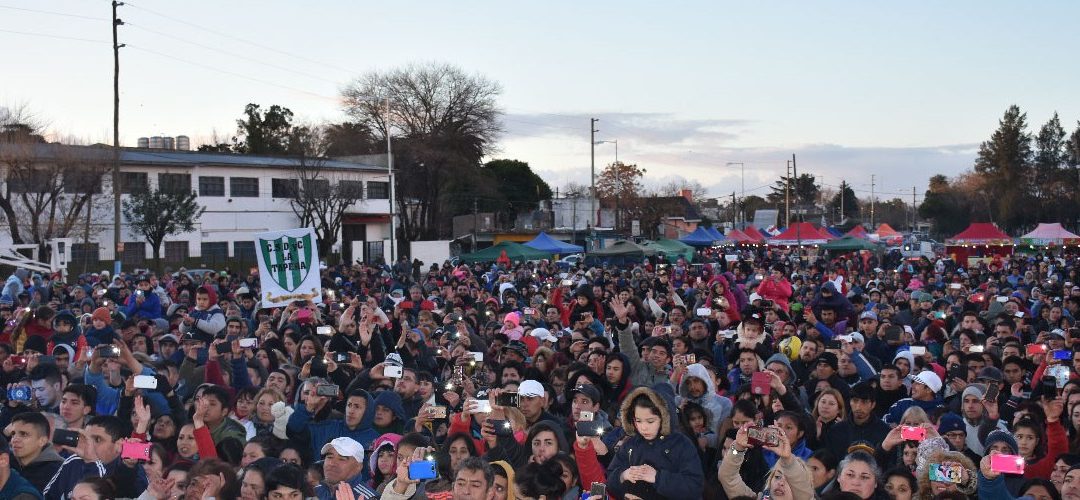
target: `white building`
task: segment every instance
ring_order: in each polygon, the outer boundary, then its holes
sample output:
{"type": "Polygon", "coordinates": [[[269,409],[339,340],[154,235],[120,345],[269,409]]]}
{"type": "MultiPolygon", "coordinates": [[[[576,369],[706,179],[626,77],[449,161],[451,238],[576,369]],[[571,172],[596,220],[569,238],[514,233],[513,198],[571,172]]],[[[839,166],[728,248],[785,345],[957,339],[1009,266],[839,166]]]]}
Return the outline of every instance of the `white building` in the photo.
{"type": "MultiPolygon", "coordinates": [[[[198,202],[206,208],[193,232],[168,237],[162,248],[163,263],[221,267],[230,260],[246,264],[254,262],[254,233],[297,227],[300,222],[290,203],[290,194],[297,191],[299,159],[144,148],[122,148],[120,154],[120,177],[122,197],[126,197],[140,186],[162,189],[193,190],[198,194],[198,202]]],[[[319,165],[326,183],[348,185],[362,194],[361,200],[346,210],[336,249],[345,261],[389,259],[389,177],[385,165],[352,161],[327,160],[319,165]]],[[[69,236],[73,239],[72,266],[78,272],[81,260],[106,262],[114,260],[112,194],[111,175],[106,174],[95,199],[89,231],[84,231],[81,223],[69,236]]],[[[140,267],[152,257],[152,248],[122,220],[121,224],[122,258],[125,269],[140,267]]],[[[112,150],[104,147],[39,145],[34,160],[44,163],[57,150],[70,157],[73,153],[94,162],[111,161],[112,150]]],[[[4,171],[2,190],[13,186],[4,171]]],[[[5,223],[0,232],[9,232],[5,223]]]]}

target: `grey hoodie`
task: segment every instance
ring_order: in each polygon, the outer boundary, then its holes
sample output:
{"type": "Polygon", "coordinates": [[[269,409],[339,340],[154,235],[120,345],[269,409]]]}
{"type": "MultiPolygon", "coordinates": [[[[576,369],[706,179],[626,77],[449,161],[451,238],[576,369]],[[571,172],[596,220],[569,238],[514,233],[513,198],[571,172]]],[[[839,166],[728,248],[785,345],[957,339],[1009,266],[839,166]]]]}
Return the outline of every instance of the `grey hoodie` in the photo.
{"type": "Polygon", "coordinates": [[[695,363],[687,366],[687,371],[680,381],[677,399],[680,407],[684,401],[689,401],[699,404],[710,413],[710,425],[713,431],[718,433],[721,423],[730,415],[733,405],[730,399],[717,394],[715,383],[705,367],[700,364],[695,363]],[[689,392],[689,382],[692,378],[704,381],[706,388],[705,393],[698,397],[692,397],[689,392]]]}

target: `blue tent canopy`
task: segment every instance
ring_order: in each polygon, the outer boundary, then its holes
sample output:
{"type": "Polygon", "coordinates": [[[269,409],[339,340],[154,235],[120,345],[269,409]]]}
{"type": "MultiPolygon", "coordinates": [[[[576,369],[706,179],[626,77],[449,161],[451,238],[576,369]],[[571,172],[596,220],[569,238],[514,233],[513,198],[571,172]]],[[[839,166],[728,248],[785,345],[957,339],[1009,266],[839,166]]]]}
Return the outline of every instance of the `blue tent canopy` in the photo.
{"type": "Polygon", "coordinates": [[[550,237],[546,232],[540,232],[534,239],[528,242],[523,245],[536,249],[541,250],[555,254],[565,254],[580,253],[584,251],[583,247],[577,245],[573,245],[550,237]]]}
{"type": "Polygon", "coordinates": [[[681,242],[694,247],[710,247],[716,244],[717,238],[707,232],[704,227],[698,227],[694,232],[679,240],[681,242]]]}
{"type": "Polygon", "coordinates": [[[721,241],[727,239],[715,226],[711,226],[707,228],[706,227],[706,231],[717,240],[721,241]]]}

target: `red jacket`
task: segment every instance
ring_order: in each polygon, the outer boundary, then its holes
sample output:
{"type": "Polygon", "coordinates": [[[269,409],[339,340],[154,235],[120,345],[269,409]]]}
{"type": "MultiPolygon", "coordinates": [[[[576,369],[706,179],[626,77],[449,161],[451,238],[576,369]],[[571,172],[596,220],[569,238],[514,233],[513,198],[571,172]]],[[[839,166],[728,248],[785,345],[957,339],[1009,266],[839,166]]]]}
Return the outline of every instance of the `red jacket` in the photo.
{"type": "Polygon", "coordinates": [[[789,312],[789,301],[792,294],[792,287],[788,279],[782,278],[779,282],[769,277],[760,283],[757,292],[764,299],[773,301],[778,307],[786,312],[789,312]]]}
{"type": "Polygon", "coordinates": [[[1024,478],[1048,478],[1052,472],[1053,468],[1058,456],[1068,452],[1068,439],[1064,428],[1060,421],[1047,424],[1046,435],[1047,452],[1042,458],[1035,462],[1027,464],[1024,473],[1024,478]]]}

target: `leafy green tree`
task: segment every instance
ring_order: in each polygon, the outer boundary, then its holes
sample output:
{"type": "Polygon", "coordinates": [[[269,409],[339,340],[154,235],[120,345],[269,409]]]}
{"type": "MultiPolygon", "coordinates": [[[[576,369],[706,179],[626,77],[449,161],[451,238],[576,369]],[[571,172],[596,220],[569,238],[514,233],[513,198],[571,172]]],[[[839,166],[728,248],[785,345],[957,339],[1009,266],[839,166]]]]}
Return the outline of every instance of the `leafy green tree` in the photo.
{"type": "Polygon", "coordinates": [[[844,181],[841,182],[840,190],[830,201],[828,207],[830,213],[839,213],[842,207],[843,211],[840,218],[845,219],[859,216],[859,201],[851,187],[844,181]]]}
{"type": "MultiPolygon", "coordinates": [[[[793,212],[797,209],[812,209],[817,203],[821,188],[816,184],[816,177],[811,174],[802,174],[795,178],[790,179],[791,185],[790,201],[793,212]]],[[[779,180],[771,187],[772,191],[767,197],[768,201],[779,207],[779,217],[782,224],[787,219],[785,209],[785,194],[790,178],[782,175],[779,180]]]]}
{"type": "Polygon", "coordinates": [[[496,198],[487,201],[484,205],[488,209],[507,212],[512,215],[537,208],[539,202],[543,200],[550,200],[552,196],[552,191],[549,185],[531,170],[528,163],[517,160],[498,159],[487,162],[481,169],[482,174],[491,184],[497,194],[496,198]]]}
{"type": "Polygon", "coordinates": [[[949,179],[943,175],[939,174],[931,177],[924,199],[918,208],[919,217],[933,221],[932,233],[939,238],[951,236],[966,228],[971,223],[971,212],[967,197],[951,184],[949,179]]]}
{"type": "Polygon", "coordinates": [[[344,122],[337,124],[331,124],[325,127],[326,154],[331,157],[385,153],[386,149],[385,141],[378,141],[370,127],[358,122],[344,122]]]}
{"type": "Polygon", "coordinates": [[[1066,161],[1070,167],[1080,167],[1080,121],[1078,121],[1076,130],[1070,135],[1066,148],[1066,161]]]}
{"type": "Polygon", "coordinates": [[[1030,204],[1024,206],[1032,197],[1029,183],[1033,157],[1031,135],[1027,130],[1026,113],[1022,113],[1017,105],[1012,105],[1006,111],[991,139],[982,143],[974,165],[975,172],[983,177],[986,193],[992,201],[996,222],[1007,232],[1016,230],[1035,217],[1031,216],[1030,204]]]}
{"type": "Polygon", "coordinates": [[[167,236],[194,231],[197,222],[205,210],[197,201],[197,196],[194,191],[188,192],[167,192],[156,189],[135,192],[122,203],[122,212],[134,231],[144,236],[152,247],[155,266],[160,269],[160,254],[161,246],[167,236]]]}
{"type": "Polygon", "coordinates": [[[292,122],[293,113],[290,109],[277,105],[272,105],[265,112],[258,104],[250,103],[244,108],[244,118],[237,120],[238,129],[233,148],[235,152],[246,154],[261,155],[286,155],[289,151],[289,139],[293,126],[292,122]]]}

